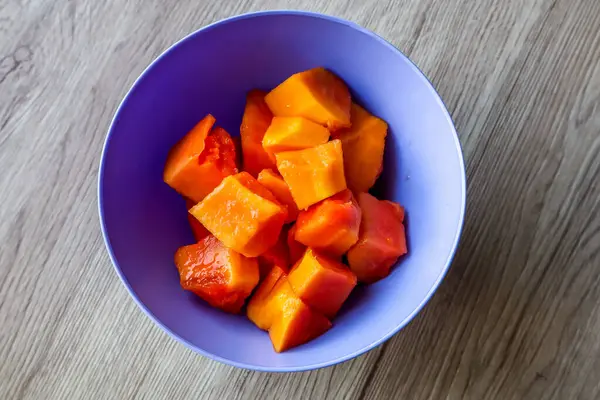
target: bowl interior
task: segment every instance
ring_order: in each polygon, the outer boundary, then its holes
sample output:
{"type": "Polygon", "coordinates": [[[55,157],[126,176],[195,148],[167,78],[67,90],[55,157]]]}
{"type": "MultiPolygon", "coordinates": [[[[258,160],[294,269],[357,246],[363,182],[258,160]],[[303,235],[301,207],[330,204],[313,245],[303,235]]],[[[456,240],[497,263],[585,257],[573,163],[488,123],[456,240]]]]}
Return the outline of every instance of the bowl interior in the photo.
{"type": "Polygon", "coordinates": [[[464,170],[459,145],[449,116],[430,84],[411,62],[383,40],[352,24],[328,17],[295,12],[272,12],[234,18],[205,28],[180,42],[157,60],[138,80],[119,109],[109,133],[102,162],[99,188],[101,218],[108,247],[119,274],[136,300],[154,320],[171,334],[204,355],[242,367],[279,371],[309,369],[332,364],[359,354],[380,343],[407,323],[434,291],[446,270],[454,251],[462,222],[464,207],[464,170]],[[243,316],[228,315],[210,307],[180,287],[172,256],[178,247],[193,242],[182,198],[162,182],[162,171],[169,148],[207,113],[212,113],[220,125],[233,135],[238,135],[247,90],[255,88],[271,89],[294,72],[323,65],[343,78],[352,90],[355,100],[389,123],[384,172],[377,186],[377,193],[406,207],[409,255],[404,257],[388,278],[375,284],[358,288],[335,320],[331,330],[314,341],[281,354],[275,353],[265,332],[259,330],[243,316]]]}

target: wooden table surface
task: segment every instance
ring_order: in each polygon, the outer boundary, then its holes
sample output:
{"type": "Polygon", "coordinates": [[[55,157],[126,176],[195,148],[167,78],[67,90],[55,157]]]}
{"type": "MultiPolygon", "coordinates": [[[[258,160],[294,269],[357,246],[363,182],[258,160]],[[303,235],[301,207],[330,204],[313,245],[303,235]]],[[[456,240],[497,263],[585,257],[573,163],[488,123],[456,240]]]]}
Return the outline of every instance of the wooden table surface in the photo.
{"type": "Polygon", "coordinates": [[[600,399],[600,0],[398,0],[372,1],[334,0],[320,7],[313,1],[83,0],[0,0],[0,313],[0,399],[127,399],[131,398],[302,399],[600,399]],[[96,192],[100,152],[111,117],[133,81],[154,58],[179,38],[215,20],[248,11],[290,7],[318,11],[350,19],[380,34],[410,56],[431,79],[448,106],[458,129],[467,165],[468,185],[467,218],[461,245],[450,272],[429,304],[406,328],[382,346],[350,362],[322,370],[293,374],[268,374],[235,369],[201,357],[172,340],[138,309],[113,271],[101,237],[98,220],[96,192]]]}

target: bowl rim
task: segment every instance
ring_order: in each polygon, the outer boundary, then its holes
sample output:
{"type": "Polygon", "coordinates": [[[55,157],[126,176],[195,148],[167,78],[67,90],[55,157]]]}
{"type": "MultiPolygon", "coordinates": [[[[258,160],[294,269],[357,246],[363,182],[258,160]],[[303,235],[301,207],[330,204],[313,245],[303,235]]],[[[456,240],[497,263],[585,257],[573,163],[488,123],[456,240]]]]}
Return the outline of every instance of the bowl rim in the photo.
{"type": "Polygon", "coordinates": [[[413,61],[400,50],[379,35],[353,22],[337,17],[315,12],[296,10],[270,10],[245,13],[220,20],[200,28],[180,39],[171,45],[150,63],[136,79],[120,102],[110,123],[102,149],[98,177],[98,214],[104,243],[115,271],[131,297],[138,306],[151,320],[171,337],[188,348],[203,356],[216,361],[239,368],[264,372],[299,372],[313,370],[332,366],[355,358],[381,345],[405,327],[424,307],[438,288],[450,267],[458,247],[464,224],[466,204],[466,174],[462,149],[453,121],[441,97],[429,79],[416,65],[413,61]],[[103,185],[106,160],[106,152],[117,121],[131,94],[144,78],[163,58],[187,41],[202,33],[220,26],[251,18],[270,16],[287,15],[317,18],[352,28],[370,37],[389,49],[394,51],[408,62],[412,69],[422,78],[432,94],[443,109],[452,133],[461,169],[461,205],[458,224],[451,250],[448,255],[444,267],[426,295],[415,309],[394,328],[377,340],[361,348],[343,356],[323,362],[298,366],[288,366],[276,367],[257,365],[236,361],[213,354],[191,343],[174,332],[162,323],[141,301],[133,290],[123,273],[115,256],[105,223],[103,202],[104,196],[103,185]]]}

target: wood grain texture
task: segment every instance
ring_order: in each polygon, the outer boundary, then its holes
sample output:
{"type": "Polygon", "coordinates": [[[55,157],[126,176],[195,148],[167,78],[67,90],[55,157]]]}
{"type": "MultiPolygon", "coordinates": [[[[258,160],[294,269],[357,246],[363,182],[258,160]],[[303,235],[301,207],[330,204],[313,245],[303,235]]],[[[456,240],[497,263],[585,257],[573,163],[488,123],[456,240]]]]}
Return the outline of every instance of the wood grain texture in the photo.
{"type": "Polygon", "coordinates": [[[600,2],[596,0],[388,0],[375,2],[334,0],[320,7],[309,1],[246,0],[242,1],[74,0],[0,0],[0,277],[0,399],[123,399],[127,398],[306,399],[600,399],[600,28],[600,2]],[[309,9],[348,18],[380,34],[408,54],[433,81],[456,121],[467,164],[469,198],[463,239],[451,271],[431,301],[409,326],[382,346],[354,360],[332,368],[297,374],[269,374],[238,370],[203,358],[173,341],[138,310],[112,270],[99,231],[96,196],[97,168],[106,129],[123,95],[143,69],[175,40],[213,21],[242,12],[275,8],[309,9]]]}

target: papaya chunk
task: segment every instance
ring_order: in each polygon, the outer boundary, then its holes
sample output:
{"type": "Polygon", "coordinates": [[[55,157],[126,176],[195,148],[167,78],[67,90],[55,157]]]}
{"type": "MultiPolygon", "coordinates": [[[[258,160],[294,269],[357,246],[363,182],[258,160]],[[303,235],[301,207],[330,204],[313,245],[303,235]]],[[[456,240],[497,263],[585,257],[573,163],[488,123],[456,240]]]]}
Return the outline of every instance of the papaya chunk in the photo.
{"type": "Polygon", "coordinates": [[[331,319],[335,316],[357,283],[357,277],[346,266],[330,257],[320,254],[309,248],[301,259],[289,273],[288,280],[296,295],[303,301],[313,309],[331,319]]]}
{"type": "Polygon", "coordinates": [[[307,210],[300,212],[296,224],[295,240],[320,252],[338,257],[346,253],[358,240],[361,217],[361,210],[350,190],[347,189],[314,205],[310,206],[307,210]]]}
{"type": "Polygon", "coordinates": [[[346,183],[344,173],[342,148],[340,140],[334,140],[321,145],[303,150],[276,153],[278,170],[289,187],[298,209],[305,209],[314,204],[346,189],[346,183]]]}
{"type": "Polygon", "coordinates": [[[286,219],[286,223],[292,222],[296,220],[298,213],[298,208],[293,198],[289,187],[280,175],[270,169],[265,169],[260,172],[258,176],[258,182],[260,183],[272,192],[275,197],[279,200],[279,202],[286,205],[288,210],[288,218],[286,219]]]}
{"type": "Polygon", "coordinates": [[[200,195],[202,199],[211,192],[214,188],[220,184],[224,177],[238,173],[236,162],[236,158],[235,145],[230,135],[222,127],[215,127],[205,141],[205,148],[198,159],[198,167],[196,171],[198,174],[196,184],[196,192],[200,195]]]}
{"type": "Polygon", "coordinates": [[[400,256],[407,253],[404,223],[404,209],[396,203],[385,200],[379,200],[367,193],[360,193],[357,198],[362,212],[362,218],[358,242],[348,251],[347,257],[350,268],[357,276],[361,282],[370,283],[374,282],[385,277],[390,273],[390,269],[400,256]]]}
{"type": "Polygon", "coordinates": [[[247,310],[247,316],[256,326],[263,330],[267,330],[271,327],[274,317],[280,310],[269,306],[269,303],[273,297],[273,290],[281,278],[286,276],[286,271],[275,264],[262,281],[248,303],[247,310]]]}
{"type": "Polygon", "coordinates": [[[323,315],[313,310],[296,295],[286,277],[281,277],[273,290],[273,295],[267,307],[271,309],[272,321],[269,331],[269,335],[276,352],[281,352],[305,343],[319,336],[328,330],[331,326],[331,322],[323,315]]]}
{"type": "Polygon", "coordinates": [[[248,258],[226,247],[215,236],[209,235],[196,244],[182,247],[177,250],[174,259],[180,275],[180,283],[183,288],[194,293],[206,301],[211,305],[231,313],[238,313],[249,295],[258,283],[259,277],[258,265],[255,259],[248,258]]]}
{"type": "Polygon", "coordinates": [[[385,143],[388,127],[386,122],[374,116],[358,105],[353,103],[351,108],[352,124],[350,128],[338,131],[333,135],[341,140],[344,157],[344,165],[345,175],[348,187],[355,193],[366,192],[374,185],[382,170],[385,143]]]}
{"type": "Polygon", "coordinates": [[[263,138],[263,147],[267,153],[272,154],[285,151],[299,150],[316,146],[327,142],[330,135],[329,131],[323,126],[302,117],[274,117],[263,138]]]}
{"type": "Polygon", "coordinates": [[[325,126],[331,131],[350,126],[350,116],[351,98],[348,88],[341,79],[323,67],[319,67],[297,73],[287,79],[266,95],[265,101],[275,116],[292,117],[303,117],[325,126]]]}
{"type": "Polygon", "coordinates": [[[252,90],[247,95],[246,100],[246,104],[240,128],[241,144],[242,149],[244,170],[256,177],[260,171],[266,168],[275,168],[275,162],[263,148],[262,143],[265,133],[270,125],[273,116],[269,108],[265,102],[265,93],[258,90],[252,90]]]}
{"type": "Polygon", "coordinates": [[[206,189],[202,183],[203,176],[204,172],[203,167],[199,162],[199,158],[205,149],[205,142],[215,122],[215,118],[212,115],[208,114],[189,132],[171,148],[168,155],[163,174],[163,181],[182,195],[196,202],[200,201],[206,194],[206,189]]]}
{"type": "Polygon", "coordinates": [[[256,257],[268,250],[276,243],[287,215],[286,207],[277,202],[276,198],[254,178],[246,172],[237,174],[226,177],[210,194],[190,210],[191,214],[203,224],[208,230],[228,247],[248,257],[256,257]]]}

